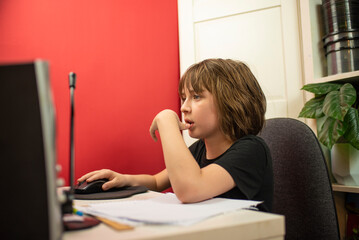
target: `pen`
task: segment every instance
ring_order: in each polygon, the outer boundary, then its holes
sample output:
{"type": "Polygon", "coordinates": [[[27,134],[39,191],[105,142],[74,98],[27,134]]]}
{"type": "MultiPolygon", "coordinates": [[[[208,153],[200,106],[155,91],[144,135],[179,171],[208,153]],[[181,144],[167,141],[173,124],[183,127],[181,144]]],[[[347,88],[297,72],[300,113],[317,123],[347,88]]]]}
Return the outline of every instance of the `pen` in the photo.
{"type": "Polygon", "coordinates": [[[78,209],[73,208],[73,214],[75,214],[79,216],[83,216],[83,212],[81,211],[76,210],[78,209]]]}
{"type": "Polygon", "coordinates": [[[97,219],[109,226],[116,230],[130,230],[134,229],[134,227],[126,224],[124,224],[107,219],[102,217],[96,216],[97,219]]]}

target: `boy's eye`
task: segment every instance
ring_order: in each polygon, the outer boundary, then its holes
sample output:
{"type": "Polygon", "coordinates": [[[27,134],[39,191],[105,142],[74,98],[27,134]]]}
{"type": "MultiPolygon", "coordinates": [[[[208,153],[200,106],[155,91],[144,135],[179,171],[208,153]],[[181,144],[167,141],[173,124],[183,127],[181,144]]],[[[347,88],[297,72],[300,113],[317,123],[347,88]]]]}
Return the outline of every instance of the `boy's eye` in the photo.
{"type": "Polygon", "coordinates": [[[200,99],[200,96],[196,94],[194,94],[193,97],[193,99],[198,100],[196,99],[200,99]]]}

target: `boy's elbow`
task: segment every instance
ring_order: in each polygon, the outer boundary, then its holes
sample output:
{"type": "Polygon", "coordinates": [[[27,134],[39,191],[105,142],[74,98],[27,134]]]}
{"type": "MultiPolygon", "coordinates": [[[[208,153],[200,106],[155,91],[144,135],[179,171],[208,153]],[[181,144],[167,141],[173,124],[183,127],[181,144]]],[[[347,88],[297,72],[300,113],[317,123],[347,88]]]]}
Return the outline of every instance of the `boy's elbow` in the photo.
{"type": "Polygon", "coordinates": [[[188,190],[176,191],[174,189],[174,192],[176,196],[180,202],[185,204],[188,203],[193,203],[198,202],[203,200],[204,199],[200,199],[199,195],[199,191],[198,191],[187,189],[188,190]]]}
{"type": "Polygon", "coordinates": [[[192,203],[193,201],[190,197],[184,194],[176,194],[177,197],[180,202],[184,204],[188,203],[192,203]]]}

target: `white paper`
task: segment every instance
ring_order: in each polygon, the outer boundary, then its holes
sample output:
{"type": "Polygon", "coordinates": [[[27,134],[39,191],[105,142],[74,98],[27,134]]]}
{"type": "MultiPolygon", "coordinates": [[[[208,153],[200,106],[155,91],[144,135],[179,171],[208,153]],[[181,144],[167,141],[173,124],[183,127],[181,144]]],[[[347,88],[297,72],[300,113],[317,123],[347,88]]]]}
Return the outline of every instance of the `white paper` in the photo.
{"type": "Polygon", "coordinates": [[[144,200],[118,201],[119,202],[99,203],[89,204],[85,207],[77,207],[83,212],[112,219],[131,221],[150,224],[175,224],[188,225],[208,218],[214,216],[228,212],[237,210],[250,208],[257,205],[262,202],[257,201],[216,198],[197,203],[187,204],[182,204],[173,193],[167,193],[155,198],[144,200]]]}

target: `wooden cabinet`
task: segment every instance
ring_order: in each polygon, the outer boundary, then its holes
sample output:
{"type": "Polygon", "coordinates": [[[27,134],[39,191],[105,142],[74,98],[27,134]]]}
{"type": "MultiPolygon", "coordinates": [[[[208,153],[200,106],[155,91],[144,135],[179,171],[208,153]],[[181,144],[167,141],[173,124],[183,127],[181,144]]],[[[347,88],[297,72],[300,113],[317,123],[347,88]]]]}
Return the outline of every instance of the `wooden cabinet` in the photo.
{"type": "MultiPolygon", "coordinates": [[[[321,0],[298,0],[299,10],[301,34],[302,60],[303,72],[303,84],[337,81],[355,82],[359,83],[359,71],[348,72],[329,76],[327,74],[327,65],[323,46],[324,28],[322,23],[321,0]]],[[[359,186],[346,186],[335,184],[333,184],[334,197],[337,209],[338,218],[341,237],[343,240],[345,237],[346,229],[347,213],[345,207],[345,195],[348,193],[359,193],[359,186]]],[[[316,132],[316,122],[311,120],[306,120],[307,124],[316,132]]],[[[305,98],[306,101],[313,97],[310,93],[306,93],[305,98]]]]}
{"type": "Polygon", "coordinates": [[[347,214],[347,210],[345,208],[345,195],[348,193],[354,193],[359,194],[359,186],[347,186],[335,184],[332,184],[332,188],[334,193],[334,197],[336,205],[337,213],[338,220],[339,224],[341,239],[345,239],[346,231],[347,214]]]}
{"type": "Polygon", "coordinates": [[[321,0],[299,0],[299,9],[301,37],[302,56],[303,76],[304,84],[313,83],[342,80],[355,81],[359,81],[359,71],[348,72],[334,75],[327,75],[327,65],[322,40],[324,36],[321,9],[321,0]]]}

